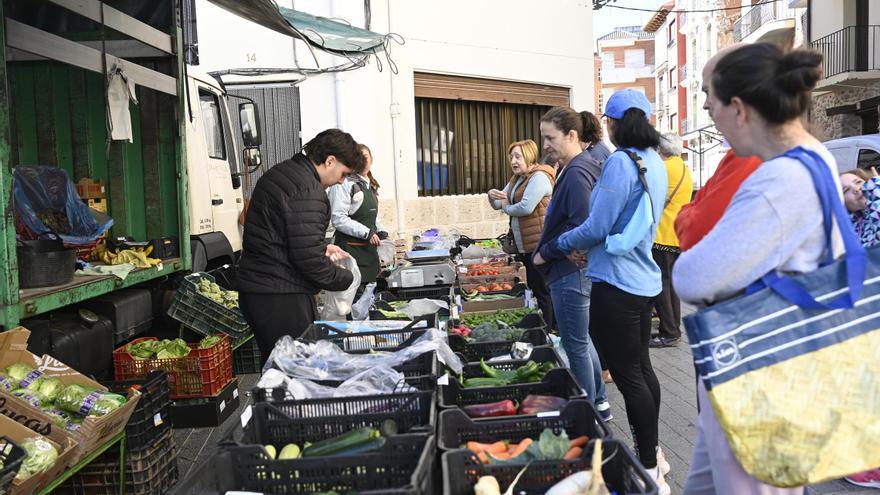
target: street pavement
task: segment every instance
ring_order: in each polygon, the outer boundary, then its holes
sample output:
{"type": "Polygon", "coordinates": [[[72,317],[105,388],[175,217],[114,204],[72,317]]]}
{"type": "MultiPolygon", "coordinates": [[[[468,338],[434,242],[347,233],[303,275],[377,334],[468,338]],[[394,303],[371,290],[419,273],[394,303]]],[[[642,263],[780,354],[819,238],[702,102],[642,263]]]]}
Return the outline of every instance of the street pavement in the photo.
{"type": "MultiPolygon", "coordinates": [[[[659,422],[659,440],[672,470],[666,478],[672,490],[673,495],[682,493],[696,438],[696,421],[697,413],[694,369],[689,348],[684,338],[676,348],[651,349],[651,360],[661,386],[661,408],[659,422]]],[[[626,417],[623,398],[614,384],[606,384],[608,396],[615,418],[609,423],[614,435],[627,441],[632,447],[632,436],[626,417]]],[[[826,494],[853,494],[880,495],[880,490],[862,488],[841,480],[837,480],[809,487],[808,495],[826,494]]],[[[682,307],[684,314],[689,314],[694,309],[682,307]]]]}

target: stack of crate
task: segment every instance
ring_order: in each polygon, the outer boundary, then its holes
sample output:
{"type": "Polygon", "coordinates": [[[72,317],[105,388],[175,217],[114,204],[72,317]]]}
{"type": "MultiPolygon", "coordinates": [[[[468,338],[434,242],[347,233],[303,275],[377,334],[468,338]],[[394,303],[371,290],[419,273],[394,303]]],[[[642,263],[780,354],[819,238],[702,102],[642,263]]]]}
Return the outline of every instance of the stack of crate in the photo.
{"type": "MultiPolygon", "coordinates": [[[[131,387],[139,390],[142,395],[126,427],[124,460],[125,478],[125,493],[129,495],[163,495],[178,479],[177,451],[172,430],[170,391],[167,372],[157,369],[142,379],[112,382],[107,384],[113,392],[126,393],[131,387]]],[[[55,493],[76,495],[113,494],[121,493],[119,482],[120,452],[117,446],[99,456],[57,489],[55,493]]]]}

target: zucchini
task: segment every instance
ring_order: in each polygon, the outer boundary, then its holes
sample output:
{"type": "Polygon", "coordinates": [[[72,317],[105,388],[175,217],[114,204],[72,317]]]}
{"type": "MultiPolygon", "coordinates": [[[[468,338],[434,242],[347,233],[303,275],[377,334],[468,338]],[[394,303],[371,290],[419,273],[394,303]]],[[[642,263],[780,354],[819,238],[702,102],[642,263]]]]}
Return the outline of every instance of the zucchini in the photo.
{"type": "Polygon", "coordinates": [[[348,456],[367,453],[379,450],[385,445],[386,439],[382,437],[379,437],[344,450],[338,451],[332,454],[331,457],[342,456],[348,456]]]}
{"type": "Polygon", "coordinates": [[[332,455],[336,453],[359,445],[368,442],[381,436],[379,431],[367,427],[363,427],[351,431],[344,434],[309,445],[303,449],[302,457],[314,457],[332,455]]]}

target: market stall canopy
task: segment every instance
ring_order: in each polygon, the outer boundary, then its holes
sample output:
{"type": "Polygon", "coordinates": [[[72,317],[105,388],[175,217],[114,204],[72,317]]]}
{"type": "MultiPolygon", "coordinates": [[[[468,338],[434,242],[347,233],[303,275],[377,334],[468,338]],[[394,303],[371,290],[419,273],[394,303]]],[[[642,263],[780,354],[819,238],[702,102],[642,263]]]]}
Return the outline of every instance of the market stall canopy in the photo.
{"type": "Polygon", "coordinates": [[[318,49],[336,55],[349,58],[358,58],[376,54],[386,50],[387,42],[395,35],[382,34],[356,27],[337,21],[278,6],[271,0],[252,0],[245,2],[238,0],[208,0],[213,3],[241,17],[283,34],[302,40],[312,49],[318,49]]]}

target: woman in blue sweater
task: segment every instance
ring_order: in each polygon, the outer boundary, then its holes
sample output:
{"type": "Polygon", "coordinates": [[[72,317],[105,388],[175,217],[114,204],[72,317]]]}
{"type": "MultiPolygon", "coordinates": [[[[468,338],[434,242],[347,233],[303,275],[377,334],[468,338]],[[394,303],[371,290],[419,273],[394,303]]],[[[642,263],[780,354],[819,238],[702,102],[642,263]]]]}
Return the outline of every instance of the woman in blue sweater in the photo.
{"type": "Polygon", "coordinates": [[[669,464],[658,467],[658,421],[660,402],[660,386],[651,364],[649,353],[652,300],[662,291],[661,272],[652,257],[652,245],[663,208],[667,189],[667,175],[663,161],[654,149],[660,142],[660,135],[650,124],[651,105],[643,93],[628,89],[614,93],[607,102],[605,113],[611,141],[619,148],[606,159],[602,172],[590,197],[589,215],[581,225],[559,237],[552,249],[562,253],[588,249],[588,275],[593,280],[590,313],[590,333],[604,353],[614,381],[624,397],[629,422],[634,434],[636,451],[642,463],[657,481],[661,494],[670,492],[663,476],[669,464]],[[633,217],[644,191],[636,164],[626,151],[636,153],[645,171],[645,177],[654,213],[652,224],[635,247],[625,254],[611,254],[606,249],[606,237],[620,233],[633,217]]]}
{"type": "Polygon", "coordinates": [[[572,372],[580,385],[594,402],[603,420],[611,420],[611,409],[607,401],[598,356],[589,333],[590,299],[591,283],[584,265],[585,258],[582,252],[572,255],[551,249],[560,235],[579,225],[586,219],[589,210],[588,197],[601,171],[601,165],[580,145],[580,137],[583,131],[582,117],[570,107],[553,107],[542,116],[540,124],[544,151],[550,160],[558,163],[555,188],[545,217],[541,238],[533,256],[534,265],[547,265],[540,269],[544,273],[550,292],[557,326],[572,372]]]}

